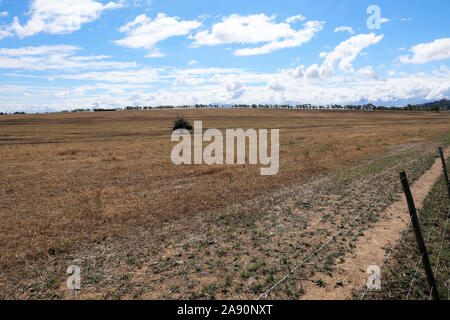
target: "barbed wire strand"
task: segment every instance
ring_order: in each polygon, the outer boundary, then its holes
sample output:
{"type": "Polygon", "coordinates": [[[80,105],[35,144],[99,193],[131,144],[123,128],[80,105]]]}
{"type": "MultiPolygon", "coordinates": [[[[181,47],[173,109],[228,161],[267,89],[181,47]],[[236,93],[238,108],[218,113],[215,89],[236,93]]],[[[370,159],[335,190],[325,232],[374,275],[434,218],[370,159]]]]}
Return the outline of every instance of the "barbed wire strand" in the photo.
{"type": "MultiPolygon", "coordinates": [[[[285,281],[297,270],[308,262],[326,247],[330,243],[334,240],[339,236],[343,234],[345,226],[342,226],[340,231],[330,238],[309,256],[300,263],[293,268],[283,277],[262,294],[258,297],[257,301],[267,297],[275,288],[285,281]]],[[[364,210],[351,221],[348,225],[351,225],[357,220],[365,213],[372,209],[374,205],[378,203],[381,199],[380,197],[374,201],[364,210]]],[[[391,185],[392,189],[388,189],[384,192],[383,196],[387,196],[389,192],[393,193],[398,185],[395,184],[391,185]]],[[[414,170],[409,170],[411,175],[415,177],[418,171],[414,170]]],[[[384,264],[389,257],[390,253],[383,263],[384,264]]],[[[417,177],[422,177],[420,176],[424,173],[417,175],[417,177]]],[[[420,161],[420,163],[424,163],[426,161],[420,161]]],[[[395,249],[396,244],[394,244],[395,249]]]]}
{"type": "MultiPolygon", "coordinates": [[[[408,229],[412,223],[410,219],[409,218],[407,229],[403,230],[400,234],[400,235],[394,243],[392,247],[390,249],[388,253],[380,266],[380,270],[382,269],[389,259],[391,255],[400,241],[403,237],[403,236],[408,229]]],[[[363,293],[361,297],[361,300],[365,300],[364,299],[370,288],[370,287],[366,285],[366,288],[363,293]]],[[[410,176],[414,176],[419,173],[415,170],[409,170],[410,176]]],[[[434,225],[437,220],[438,213],[437,215],[436,213],[435,219],[433,223],[433,227],[434,229],[434,225]]],[[[440,208],[442,207],[442,203],[444,199],[444,196],[441,201],[440,208]]],[[[419,162],[421,163],[425,163],[425,161],[423,160],[419,162]]],[[[416,271],[415,276],[418,270],[418,269],[416,269],[416,271]]],[[[419,178],[422,175],[418,175],[419,178]]],[[[420,264],[420,259],[419,262],[420,264]]]]}
{"type": "MultiPolygon", "coordinates": [[[[379,268],[381,270],[389,259],[391,255],[402,238],[406,230],[405,230],[401,232],[400,235],[394,243],[390,250],[384,259],[382,263],[379,268]]],[[[366,286],[366,288],[363,293],[361,297],[361,300],[365,300],[364,299],[370,288],[369,286],[366,286]]],[[[409,219],[408,224],[408,229],[411,223],[411,222],[409,219]]]]}
{"type": "MultiPolygon", "coordinates": [[[[259,296],[258,301],[268,296],[273,290],[287,279],[296,271],[305,264],[320,252],[330,243],[338,237],[344,233],[345,226],[341,226],[341,230],[331,237],[323,244],[309,256],[300,263],[293,268],[282,278],[273,285],[261,295],[259,296]]],[[[360,212],[348,225],[352,225],[356,221],[364,214],[368,212],[374,207],[374,205],[378,203],[383,197],[380,197],[372,202],[366,209],[360,212]]],[[[383,196],[387,196],[388,192],[392,192],[394,190],[388,189],[384,192],[383,196]]],[[[395,186],[393,189],[395,190],[395,186]]]]}
{"type": "Polygon", "coordinates": [[[440,246],[439,253],[435,269],[434,273],[435,272],[436,275],[436,271],[437,272],[440,261],[440,257],[442,253],[443,244],[446,234],[449,218],[450,217],[449,212],[450,210],[447,210],[447,217],[445,225],[444,230],[442,237],[440,246]]]}
{"type": "MultiPolygon", "coordinates": [[[[440,257],[442,252],[443,243],[445,238],[447,227],[449,219],[449,212],[447,212],[447,217],[444,230],[441,241],[438,257],[435,268],[434,272],[434,276],[436,277],[440,261],[440,257]]],[[[431,300],[432,293],[434,289],[434,287],[432,287],[430,291],[429,300],[431,300]]]]}
{"type": "MultiPolygon", "coordinates": [[[[432,226],[432,227],[429,231],[426,238],[426,242],[428,242],[431,238],[431,234],[432,236],[437,221],[443,207],[443,204],[445,199],[445,195],[443,195],[440,203],[439,208],[436,213],[434,219],[432,226]]],[[[409,289],[406,297],[405,300],[408,300],[410,295],[419,270],[420,264],[423,258],[423,253],[418,260],[416,264],[416,269],[412,279],[410,283],[409,289]]]]}
{"type": "MultiPolygon", "coordinates": [[[[388,253],[380,266],[380,270],[381,270],[388,260],[398,244],[403,237],[404,233],[409,229],[407,229],[403,231],[402,231],[398,239],[396,240],[388,253]]],[[[420,178],[423,173],[420,173],[416,170],[409,170],[409,174],[410,178],[411,176],[420,178]]],[[[412,285],[417,274],[421,259],[423,258],[423,254],[417,264],[417,265],[413,280],[411,283],[410,290],[409,288],[408,297],[412,287],[412,285]]],[[[441,198],[440,208],[438,212],[435,217],[432,228],[433,229],[438,217],[438,215],[443,205],[443,202],[445,198],[445,196],[443,196],[442,200],[441,198]]],[[[365,297],[370,288],[371,287],[367,286],[363,293],[361,297],[363,301],[365,297]]],[[[423,164],[427,161],[423,159],[419,162],[419,164],[423,164]]],[[[412,223],[410,219],[409,218],[408,224],[408,228],[409,228],[412,223]]],[[[431,234],[431,233],[429,233],[427,238],[427,242],[431,234]]],[[[450,279],[449,281],[449,295],[450,293],[450,279]]]]}
{"type": "MultiPolygon", "coordinates": [[[[411,225],[411,221],[409,218],[407,229],[403,230],[400,234],[400,235],[394,243],[392,247],[390,249],[388,253],[380,266],[380,270],[382,269],[389,259],[396,247],[400,242],[400,241],[403,237],[403,236],[410,226],[411,225]]],[[[363,293],[361,297],[361,300],[365,300],[364,299],[370,288],[370,287],[366,285],[366,288],[363,293]]],[[[419,173],[415,170],[409,170],[410,176],[414,176],[419,173]]],[[[420,163],[424,163],[426,161],[420,161],[420,163]]],[[[422,175],[418,175],[419,178],[422,175]]]]}

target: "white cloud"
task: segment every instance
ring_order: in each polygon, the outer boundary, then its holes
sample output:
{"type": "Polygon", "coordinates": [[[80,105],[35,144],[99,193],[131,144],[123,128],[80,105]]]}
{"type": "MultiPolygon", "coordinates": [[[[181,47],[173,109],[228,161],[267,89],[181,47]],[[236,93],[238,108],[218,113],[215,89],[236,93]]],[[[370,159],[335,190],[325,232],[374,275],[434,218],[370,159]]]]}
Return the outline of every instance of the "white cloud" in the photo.
{"type": "Polygon", "coordinates": [[[286,19],[286,23],[290,24],[293,23],[300,21],[305,21],[306,19],[307,18],[300,14],[299,15],[293,16],[286,19]]]}
{"type": "Polygon", "coordinates": [[[386,23],[390,22],[390,19],[386,18],[381,18],[380,22],[382,23],[386,23]]]}
{"type": "Polygon", "coordinates": [[[200,27],[201,23],[195,20],[185,21],[181,20],[177,17],[170,17],[162,13],[158,13],[157,17],[153,20],[144,14],[139,16],[133,21],[123,26],[118,30],[121,32],[126,33],[126,38],[119,40],[113,42],[119,45],[135,49],[142,48],[149,50],[150,52],[146,57],[159,57],[164,56],[154,47],[157,43],[165,40],[171,37],[187,35],[191,31],[200,27]]]}
{"type": "Polygon", "coordinates": [[[274,21],[275,17],[269,17],[264,14],[245,16],[241,16],[237,14],[234,14],[230,16],[223,18],[223,20],[213,26],[211,32],[206,30],[198,33],[193,37],[195,40],[194,46],[206,45],[210,46],[222,44],[242,43],[245,44],[257,44],[257,43],[274,41],[291,35],[293,31],[289,24],[284,23],[276,24],[274,21]]]}
{"type": "Polygon", "coordinates": [[[30,18],[25,25],[21,25],[18,18],[15,17],[13,23],[8,27],[7,31],[14,33],[21,38],[31,36],[41,32],[45,32],[53,34],[67,34],[79,30],[83,24],[91,22],[97,19],[103,11],[116,8],[122,7],[122,3],[110,2],[106,4],[93,0],[66,0],[62,1],[46,0],[34,0],[31,4],[29,12],[30,18]]]}
{"type": "Polygon", "coordinates": [[[55,45],[51,46],[26,47],[17,48],[13,49],[3,48],[0,49],[0,55],[5,56],[17,57],[18,56],[22,57],[27,56],[45,55],[58,54],[71,54],[77,50],[80,50],[80,48],[76,46],[68,45],[55,45]]]}
{"type": "Polygon", "coordinates": [[[189,77],[184,75],[179,75],[181,76],[177,76],[174,82],[174,85],[179,86],[190,86],[197,85],[204,82],[204,79],[200,78],[189,77]]]}
{"type": "Polygon", "coordinates": [[[287,90],[286,89],[286,87],[281,81],[277,80],[274,80],[269,83],[268,88],[273,91],[278,91],[278,92],[287,90]]]}
{"type": "Polygon", "coordinates": [[[139,7],[150,7],[153,1],[151,0],[131,0],[131,4],[134,6],[139,7]]]}
{"type": "Polygon", "coordinates": [[[287,23],[275,23],[275,17],[269,17],[264,14],[244,16],[234,14],[223,19],[223,20],[212,27],[211,31],[208,30],[199,32],[193,37],[194,41],[193,46],[201,46],[205,45],[210,46],[225,44],[244,44],[242,45],[267,43],[259,47],[239,49],[234,51],[234,54],[238,56],[245,56],[265,54],[278,50],[286,48],[298,47],[312,39],[314,35],[323,29],[324,22],[318,21],[312,21],[306,22],[301,30],[295,30],[287,23]]]}
{"type": "Polygon", "coordinates": [[[136,66],[129,70],[98,71],[90,72],[61,74],[55,75],[55,78],[90,81],[98,81],[114,83],[129,83],[133,85],[143,83],[159,83],[166,84],[173,83],[177,85],[190,85],[203,83],[204,81],[219,83],[232,82],[238,78],[234,75],[239,75],[239,77],[249,81],[253,81],[241,69],[205,68],[190,68],[186,69],[162,68],[136,67],[136,66]]]}
{"type": "MultiPolygon", "coordinates": [[[[196,69],[147,69],[125,70],[115,75],[115,82],[105,84],[101,82],[74,87],[38,86],[17,86],[5,84],[0,85],[0,94],[2,101],[0,112],[9,111],[42,111],[41,105],[57,110],[71,108],[92,106],[96,103],[105,107],[125,106],[130,104],[143,105],[179,105],[201,103],[244,103],[248,104],[265,103],[282,104],[286,103],[337,104],[373,103],[383,105],[404,105],[416,101],[450,98],[450,69],[444,66],[438,70],[424,74],[400,74],[395,78],[389,78],[384,81],[366,81],[360,77],[346,77],[344,82],[342,76],[334,76],[329,82],[308,82],[307,78],[294,78],[289,69],[273,73],[253,73],[243,69],[222,69],[218,68],[196,69]],[[184,84],[174,90],[170,86],[176,77],[197,78],[199,85],[184,84]],[[161,82],[169,80],[167,87],[136,81],[132,83],[133,75],[138,75],[138,80],[151,78],[153,73],[153,80],[161,82]],[[276,92],[267,89],[277,82],[286,89],[276,92]],[[23,92],[29,93],[31,97],[23,97],[23,92]]],[[[96,72],[99,81],[107,81],[110,76],[102,72],[96,72]]],[[[67,79],[74,78],[72,73],[67,79]]],[[[315,69],[320,69],[316,64],[315,69]]]]}
{"type": "Polygon", "coordinates": [[[198,61],[194,60],[191,60],[188,62],[189,66],[193,66],[198,64],[198,61]]]}
{"type": "Polygon", "coordinates": [[[297,79],[304,78],[305,74],[304,68],[306,67],[302,65],[303,66],[298,66],[297,68],[288,70],[288,74],[297,79]]]}
{"type": "Polygon", "coordinates": [[[0,40],[1,40],[7,37],[13,36],[13,34],[9,31],[6,29],[0,27],[0,40]]]}
{"type": "Polygon", "coordinates": [[[355,73],[358,75],[363,76],[370,79],[375,80],[379,79],[377,74],[370,65],[360,69],[355,73]]]}
{"type": "Polygon", "coordinates": [[[378,36],[373,33],[369,34],[362,34],[354,36],[342,42],[338,46],[337,45],[333,51],[321,57],[325,57],[325,61],[323,63],[320,68],[320,73],[321,77],[329,77],[334,73],[334,69],[336,65],[338,66],[341,71],[348,73],[353,72],[353,68],[352,63],[361,52],[364,49],[372,45],[377,43],[383,39],[384,35],[378,35],[378,36]]]}
{"type": "Polygon", "coordinates": [[[340,26],[342,27],[337,27],[334,32],[347,32],[352,35],[356,33],[354,31],[351,27],[347,26],[340,26]]]}
{"type": "Polygon", "coordinates": [[[310,41],[315,35],[317,33],[323,29],[323,22],[315,21],[310,21],[304,24],[304,29],[299,30],[294,33],[289,37],[285,38],[281,40],[271,42],[263,46],[255,48],[250,48],[240,49],[235,51],[235,55],[240,56],[245,56],[265,54],[281,49],[298,47],[310,41]]]}
{"type": "Polygon", "coordinates": [[[233,99],[237,99],[241,97],[245,92],[245,84],[240,80],[234,80],[234,81],[227,84],[226,83],[227,92],[231,94],[231,98],[233,99]]]}
{"type": "Polygon", "coordinates": [[[97,72],[88,72],[76,74],[69,74],[59,75],[56,77],[63,79],[81,80],[88,81],[103,81],[115,83],[135,83],[133,84],[145,83],[160,82],[162,81],[161,77],[159,73],[162,69],[155,69],[146,68],[138,70],[120,70],[97,72]]]}
{"type": "Polygon", "coordinates": [[[316,80],[320,79],[320,68],[317,64],[313,64],[307,69],[305,74],[308,79],[312,80],[316,80]]]}
{"type": "Polygon", "coordinates": [[[411,48],[412,56],[404,55],[399,57],[400,61],[405,64],[407,63],[422,64],[430,62],[430,61],[447,59],[450,58],[450,38],[442,38],[429,43],[425,43],[419,44],[411,48]]]}
{"type": "Polygon", "coordinates": [[[0,17],[4,17],[8,16],[8,12],[6,11],[2,11],[4,12],[0,12],[0,17]]]}
{"type": "Polygon", "coordinates": [[[147,58],[160,58],[165,57],[165,54],[160,52],[160,50],[159,49],[155,49],[151,51],[146,55],[144,56],[147,58]]]}
{"type": "Polygon", "coordinates": [[[24,47],[14,49],[0,48],[0,68],[7,69],[41,70],[66,70],[93,69],[95,70],[109,68],[121,69],[134,67],[136,63],[131,63],[108,61],[109,56],[77,56],[75,52],[82,49],[71,45],[54,45],[52,46],[24,47]]]}

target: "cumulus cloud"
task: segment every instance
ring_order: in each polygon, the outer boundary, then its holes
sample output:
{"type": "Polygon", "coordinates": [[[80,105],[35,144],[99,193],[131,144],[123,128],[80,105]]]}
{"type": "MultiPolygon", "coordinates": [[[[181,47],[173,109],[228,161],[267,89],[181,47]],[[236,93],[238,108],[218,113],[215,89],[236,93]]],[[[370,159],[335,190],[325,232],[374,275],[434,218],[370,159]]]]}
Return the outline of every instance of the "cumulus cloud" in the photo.
{"type": "MultiPolygon", "coordinates": [[[[104,106],[124,106],[132,102],[141,105],[179,105],[201,103],[244,103],[248,104],[259,103],[286,103],[337,104],[371,103],[383,105],[406,105],[409,101],[432,100],[450,97],[450,68],[443,66],[437,70],[424,74],[400,74],[395,78],[389,78],[384,81],[364,81],[359,77],[350,77],[345,81],[339,81],[339,76],[333,77],[331,82],[309,82],[305,79],[295,79],[287,69],[272,73],[252,73],[243,69],[224,69],[216,68],[194,69],[178,69],[174,68],[158,69],[141,69],[116,71],[114,75],[103,72],[61,75],[59,73],[54,77],[68,79],[78,79],[100,81],[78,87],[16,86],[5,83],[0,85],[0,93],[2,100],[0,111],[36,110],[36,106],[49,106],[57,110],[89,106],[98,101],[104,106]],[[173,81],[182,76],[186,78],[194,78],[202,82],[197,85],[182,85],[175,90],[162,87],[150,82],[167,83],[167,78],[173,81]],[[286,89],[276,92],[267,88],[274,82],[280,82],[286,89]],[[31,94],[30,98],[20,97],[24,92],[31,94]],[[59,92],[62,97],[55,100],[55,94],[59,92]],[[245,86],[251,82],[252,86],[245,86]]],[[[316,64],[315,71],[320,68],[316,64]]]]}
{"type": "Polygon", "coordinates": [[[179,86],[190,86],[197,85],[205,81],[201,78],[191,77],[184,75],[179,75],[181,76],[177,76],[174,82],[174,85],[179,86]]]}
{"type": "Polygon", "coordinates": [[[151,52],[146,57],[158,57],[163,56],[155,46],[158,42],[163,41],[171,37],[187,35],[191,31],[200,27],[201,23],[195,20],[189,20],[185,21],[181,20],[177,17],[170,17],[162,13],[158,13],[157,17],[154,19],[149,18],[145,13],[136,17],[134,21],[130,22],[119,29],[119,32],[126,33],[126,37],[120,40],[113,41],[118,45],[136,49],[139,48],[143,48],[148,50],[151,52]]]}
{"type": "Polygon", "coordinates": [[[222,22],[213,25],[211,32],[206,30],[198,33],[193,37],[195,40],[194,45],[197,46],[206,45],[210,46],[222,44],[242,43],[247,44],[255,44],[265,42],[274,41],[281,38],[289,36],[292,32],[290,25],[285,23],[276,24],[274,21],[275,17],[269,17],[264,14],[245,16],[241,16],[238,14],[234,14],[230,16],[223,18],[222,22]]]}
{"type": "Polygon", "coordinates": [[[245,56],[265,54],[278,50],[286,48],[298,47],[311,40],[317,33],[323,29],[324,22],[318,21],[309,21],[304,24],[302,29],[298,30],[293,29],[289,23],[276,23],[274,16],[270,17],[264,14],[244,16],[234,14],[223,19],[223,20],[212,27],[211,31],[206,30],[199,32],[193,37],[194,41],[193,46],[211,46],[225,44],[236,44],[253,45],[265,43],[263,46],[235,50],[234,54],[238,56],[245,56]]]}
{"type": "Polygon", "coordinates": [[[293,23],[300,21],[305,21],[306,19],[307,18],[300,14],[299,15],[293,16],[286,19],[286,23],[290,24],[293,23]]]}
{"type": "Polygon", "coordinates": [[[91,22],[97,19],[103,11],[122,7],[123,5],[117,2],[109,2],[106,4],[93,0],[67,0],[63,1],[43,0],[34,0],[31,4],[29,14],[31,17],[23,26],[17,17],[14,17],[13,23],[5,30],[11,34],[15,34],[20,38],[31,36],[41,32],[46,32],[52,34],[67,34],[79,30],[83,24],[91,22]]]}
{"type": "Polygon", "coordinates": [[[273,91],[278,91],[278,92],[286,90],[286,87],[281,81],[277,80],[273,80],[268,84],[268,88],[273,91]]]}
{"type": "Polygon", "coordinates": [[[373,69],[371,66],[367,66],[360,69],[355,73],[358,75],[363,76],[369,79],[376,80],[379,78],[377,74],[373,69]]]}
{"type": "Polygon", "coordinates": [[[247,56],[265,54],[281,49],[298,47],[310,41],[315,35],[317,33],[323,29],[323,22],[315,21],[310,21],[304,24],[304,28],[295,32],[289,37],[280,40],[274,41],[260,47],[254,48],[250,48],[240,49],[235,51],[235,55],[240,56],[247,56]]]}
{"type": "Polygon", "coordinates": [[[404,55],[399,57],[400,61],[405,64],[407,63],[422,64],[437,60],[441,60],[450,58],[450,38],[442,38],[429,43],[425,43],[419,44],[411,48],[412,56],[408,55],[404,55]]]}
{"type": "Polygon", "coordinates": [[[364,49],[371,45],[376,44],[382,40],[384,36],[372,34],[362,34],[354,36],[342,42],[331,52],[321,55],[326,58],[320,68],[320,77],[328,77],[332,75],[336,66],[338,66],[340,71],[350,73],[354,71],[352,64],[353,62],[361,52],[364,49]]]}
{"type": "Polygon", "coordinates": [[[299,66],[294,69],[292,69],[288,70],[288,74],[292,76],[292,77],[297,79],[304,78],[305,74],[304,68],[306,67],[302,65],[300,66],[299,66]]]}
{"type": "Polygon", "coordinates": [[[4,17],[8,16],[8,12],[6,11],[2,11],[4,12],[0,12],[0,17],[4,17]]]}
{"type": "Polygon", "coordinates": [[[232,99],[237,99],[241,97],[244,94],[245,90],[245,84],[240,80],[234,80],[234,81],[227,83],[226,88],[228,93],[231,94],[232,99]]]}
{"type": "Polygon", "coordinates": [[[320,67],[316,64],[312,64],[306,71],[306,77],[311,80],[316,80],[320,79],[320,67]]]}
{"type": "Polygon", "coordinates": [[[340,26],[342,27],[337,27],[334,32],[347,32],[352,35],[356,33],[354,31],[351,27],[347,26],[340,26]]]}

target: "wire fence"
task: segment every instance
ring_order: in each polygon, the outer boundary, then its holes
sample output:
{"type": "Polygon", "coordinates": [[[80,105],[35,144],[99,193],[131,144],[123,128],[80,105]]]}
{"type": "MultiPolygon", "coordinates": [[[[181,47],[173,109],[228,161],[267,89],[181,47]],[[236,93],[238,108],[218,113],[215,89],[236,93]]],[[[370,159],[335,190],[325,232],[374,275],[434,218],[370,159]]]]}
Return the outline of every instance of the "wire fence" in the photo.
{"type": "MultiPolygon", "coordinates": [[[[314,257],[323,250],[334,240],[345,233],[345,225],[343,225],[337,233],[332,236],[316,250],[304,260],[298,264],[293,268],[283,277],[273,285],[261,295],[259,296],[258,300],[265,298],[277,287],[286,280],[301,267],[307,263],[314,257]]],[[[362,211],[354,218],[350,221],[348,225],[351,226],[359,219],[365,214],[371,211],[377,203],[381,201],[382,198],[392,193],[394,188],[389,188],[384,191],[383,196],[375,200],[371,203],[362,211]]],[[[347,232],[353,231],[355,229],[351,229],[347,232]]]]}
{"type": "MultiPolygon", "coordinates": [[[[434,230],[437,223],[444,210],[444,206],[447,195],[444,193],[441,197],[440,203],[438,209],[435,214],[431,228],[428,232],[425,243],[428,243],[434,234],[434,230]]],[[[434,270],[434,274],[432,272],[431,275],[432,281],[434,281],[434,275],[438,275],[437,274],[445,238],[447,231],[448,222],[450,215],[450,208],[447,208],[447,215],[444,229],[441,238],[439,252],[434,270]]],[[[421,261],[425,263],[424,259],[427,254],[425,246],[425,252],[422,252],[416,264],[415,271],[410,282],[408,292],[405,299],[408,300],[414,287],[420,266],[421,261]]],[[[380,271],[392,255],[392,253],[406,232],[410,230],[409,228],[414,217],[411,217],[408,228],[403,231],[386,256],[380,268],[380,271]]],[[[439,148],[442,161],[445,180],[445,184],[449,185],[445,160],[441,148],[439,148]]],[[[428,297],[429,301],[435,294],[435,299],[439,299],[436,286],[430,284],[430,293],[428,297]]],[[[360,299],[364,299],[370,288],[366,287],[360,299]]],[[[430,280],[430,274],[426,274],[429,282],[430,280]]],[[[419,231],[415,230],[415,232],[421,232],[419,227],[419,231]]],[[[448,196],[450,200],[450,192],[448,196]]],[[[411,215],[413,213],[410,208],[411,215]]],[[[414,214],[415,212],[415,208],[413,208],[414,214]]],[[[408,197],[405,190],[406,197],[408,197]]],[[[412,226],[416,229],[418,227],[412,226]]],[[[430,272],[426,269],[427,273],[430,272]]],[[[422,250],[424,248],[418,248],[422,250]]],[[[446,285],[450,285],[450,282],[446,285]]],[[[449,293],[450,288],[448,288],[449,293]]],[[[426,257],[427,261],[428,257],[426,257]]]]}
{"type": "MultiPolygon", "coordinates": [[[[445,199],[445,195],[442,195],[440,203],[439,208],[436,212],[432,225],[431,229],[428,232],[426,240],[427,244],[431,238],[432,235],[436,225],[436,223],[439,217],[439,215],[442,211],[445,199]]],[[[415,271],[412,278],[410,282],[409,289],[407,294],[405,300],[409,300],[410,295],[412,291],[417,276],[421,261],[422,261],[423,257],[423,255],[421,255],[417,261],[415,271]]]]}
{"type": "MultiPolygon", "coordinates": [[[[337,232],[331,236],[313,252],[292,268],[280,279],[258,297],[258,300],[264,299],[269,297],[270,293],[283,283],[297,271],[315,258],[333,242],[339,237],[354,231],[353,224],[365,215],[372,211],[379,202],[384,198],[394,193],[398,186],[398,183],[392,183],[384,187],[384,191],[381,196],[374,200],[363,210],[347,224],[343,224],[337,232]]],[[[387,264],[388,260],[392,257],[393,253],[404,236],[406,232],[409,232],[411,224],[411,220],[408,221],[408,227],[402,231],[397,239],[387,253],[383,260],[381,265],[379,266],[380,270],[387,264]]],[[[435,214],[431,228],[428,232],[425,242],[429,242],[434,233],[435,226],[439,218],[439,214],[442,214],[444,207],[446,195],[443,195],[440,201],[439,207],[435,214]]],[[[437,274],[439,267],[440,260],[445,239],[447,232],[448,221],[450,217],[450,208],[448,208],[447,218],[445,223],[445,227],[442,234],[437,262],[435,266],[434,273],[437,274]]],[[[416,264],[416,268],[410,283],[408,292],[405,299],[408,300],[414,286],[420,265],[420,263],[425,256],[422,254],[416,264]]],[[[361,300],[365,299],[371,288],[368,284],[360,296],[361,300]]],[[[410,176],[416,177],[420,177],[421,173],[415,170],[410,170],[409,172],[410,176]]],[[[450,296],[450,281],[449,279],[448,290],[448,296],[450,296]]],[[[430,287],[430,298],[435,287],[430,287]]],[[[446,174],[445,162],[443,159],[444,171],[446,174]]],[[[444,175],[447,179],[447,174],[444,175]]]]}

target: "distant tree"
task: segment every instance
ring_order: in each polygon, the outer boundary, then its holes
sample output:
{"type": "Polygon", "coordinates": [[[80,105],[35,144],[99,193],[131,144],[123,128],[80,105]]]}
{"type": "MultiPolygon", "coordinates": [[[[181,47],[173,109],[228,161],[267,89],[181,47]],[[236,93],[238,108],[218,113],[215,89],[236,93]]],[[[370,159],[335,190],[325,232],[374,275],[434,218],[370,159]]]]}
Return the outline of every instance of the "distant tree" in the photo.
{"type": "Polygon", "coordinates": [[[192,130],[193,128],[192,126],[188,121],[181,117],[178,117],[174,124],[173,131],[180,129],[192,130]]]}
{"type": "Polygon", "coordinates": [[[439,112],[440,112],[440,106],[435,104],[436,105],[434,105],[430,107],[430,111],[439,112]]]}

